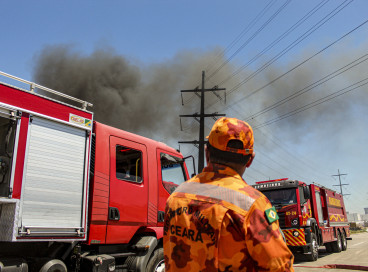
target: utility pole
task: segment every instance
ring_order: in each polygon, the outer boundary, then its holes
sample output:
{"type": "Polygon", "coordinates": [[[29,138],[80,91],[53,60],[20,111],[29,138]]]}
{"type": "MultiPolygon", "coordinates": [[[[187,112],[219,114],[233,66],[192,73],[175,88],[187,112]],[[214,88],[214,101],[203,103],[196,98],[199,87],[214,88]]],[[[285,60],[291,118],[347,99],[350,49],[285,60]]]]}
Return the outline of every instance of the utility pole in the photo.
{"type": "Polygon", "coordinates": [[[341,176],[346,175],[348,174],[340,174],[339,169],[338,170],[338,174],[336,175],[331,175],[334,176],[338,176],[339,178],[339,185],[332,185],[335,186],[339,186],[340,188],[340,192],[342,196],[349,195],[351,194],[343,194],[342,187],[344,185],[350,185],[348,184],[341,184],[341,176]]]}
{"type": "Polygon", "coordinates": [[[198,87],[193,90],[181,90],[181,93],[186,93],[191,92],[196,94],[197,96],[200,91],[201,106],[200,110],[200,114],[196,113],[191,115],[180,115],[180,117],[194,117],[197,121],[199,116],[200,129],[199,130],[199,139],[192,141],[179,141],[179,143],[190,144],[198,145],[199,152],[198,159],[198,172],[204,168],[204,146],[205,142],[204,129],[205,125],[204,121],[206,117],[212,117],[225,116],[225,114],[211,113],[213,114],[206,114],[204,109],[205,105],[205,92],[213,92],[217,95],[216,91],[225,91],[227,88],[219,88],[216,86],[211,89],[205,89],[205,71],[202,71],[202,87],[199,91],[198,87]]]}

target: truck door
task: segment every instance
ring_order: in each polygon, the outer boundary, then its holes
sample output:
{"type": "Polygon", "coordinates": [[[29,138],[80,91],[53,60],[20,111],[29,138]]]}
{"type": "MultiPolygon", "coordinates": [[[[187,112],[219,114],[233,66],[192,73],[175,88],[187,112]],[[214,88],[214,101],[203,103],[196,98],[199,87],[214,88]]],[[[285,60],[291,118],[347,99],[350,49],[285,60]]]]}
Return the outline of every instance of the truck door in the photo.
{"type": "Polygon", "coordinates": [[[178,186],[186,180],[188,179],[187,175],[187,171],[183,160],[176,155],[163,150],[157,150],[157,156],[160,161],[160,169],[158,178],[159,186],[159,202],[158,204],[159,222],[163,222],[165,206],[166,206],[166,201],[169,195],[173,193],[177,186],[178,186]]]}
{"type": "Polygon", "coordinates": [[[145,145],[125,139],[112,136],[110,138],[110,184],[109,201],[108,224],[106,243],[127,243],[135,231],[142,225],[147,224],[148,188],[147,150],[145,145]]]}

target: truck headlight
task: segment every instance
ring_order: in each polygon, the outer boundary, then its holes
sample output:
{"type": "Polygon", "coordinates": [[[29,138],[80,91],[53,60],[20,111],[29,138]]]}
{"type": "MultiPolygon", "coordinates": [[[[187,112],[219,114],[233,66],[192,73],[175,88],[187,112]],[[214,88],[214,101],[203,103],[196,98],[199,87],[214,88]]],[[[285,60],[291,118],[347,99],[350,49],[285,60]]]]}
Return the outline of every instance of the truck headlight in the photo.
{"type": "Polygon", "coordinates": [[[110,263],[108,266],[109,271],[113,272],[114,270],[115,272],[115,261],[114,263],[110,263]]]}
{"type": "Polygon", "coordinates": [[[299,236],[299,232],[298,231],[294,231],[293,234],[294,237],[298,237],[299,236]]]}

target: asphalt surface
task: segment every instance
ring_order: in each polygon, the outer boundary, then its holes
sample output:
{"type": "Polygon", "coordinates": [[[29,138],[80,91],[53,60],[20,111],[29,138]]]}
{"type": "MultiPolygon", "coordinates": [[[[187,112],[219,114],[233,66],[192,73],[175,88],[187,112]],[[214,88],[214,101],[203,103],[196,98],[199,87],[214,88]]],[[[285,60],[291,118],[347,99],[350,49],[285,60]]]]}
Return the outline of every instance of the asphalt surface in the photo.
{"type": "Polygon", "coordinates": [[[295,272],[331,271],[329,272],[364,271],[368,271],[368,232],[363,233],[353,234],[351,236],[352,240],[348,240],[348,245],[347,250],[339,253],[327,253],[324,246],[320,247],[319,252],[319,259],[314,262],[308,262],[304,261],[302,256],[295,255],[294,268],[295,272]],[[351,266],[343,269],[339,268],[325,268],[326,265],[336,266],[351,266]],[[354,270],[355,268],[359,268],[359,266],[364,266],[366,270],[361,269],[359,270],[354,270]]]}

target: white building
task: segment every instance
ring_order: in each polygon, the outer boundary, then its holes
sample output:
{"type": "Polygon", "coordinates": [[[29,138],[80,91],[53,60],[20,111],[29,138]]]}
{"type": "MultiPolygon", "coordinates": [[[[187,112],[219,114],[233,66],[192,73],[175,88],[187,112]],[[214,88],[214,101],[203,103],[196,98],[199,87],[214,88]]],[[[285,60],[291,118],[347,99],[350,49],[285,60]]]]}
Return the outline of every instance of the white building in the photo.
{"type": "Polygon", "coordinates": [[[349,213],[347,214],[348,222],[359,222],[364,220],[363,218],[362,220],[362,215],[357,213],[349,213]]]}

